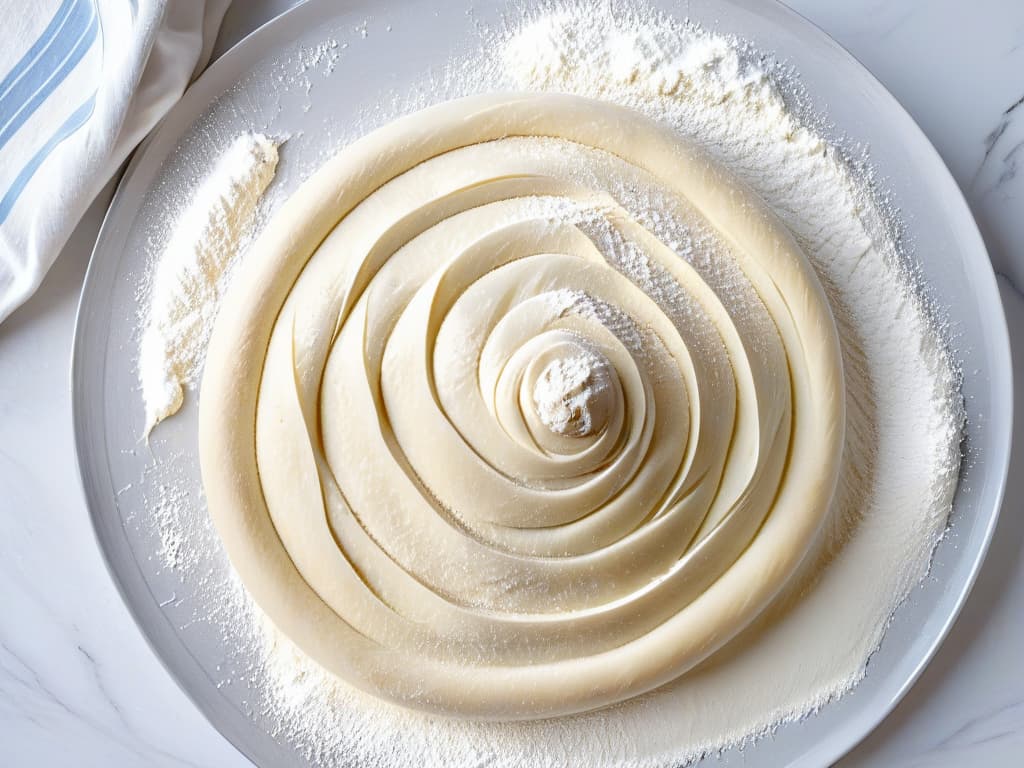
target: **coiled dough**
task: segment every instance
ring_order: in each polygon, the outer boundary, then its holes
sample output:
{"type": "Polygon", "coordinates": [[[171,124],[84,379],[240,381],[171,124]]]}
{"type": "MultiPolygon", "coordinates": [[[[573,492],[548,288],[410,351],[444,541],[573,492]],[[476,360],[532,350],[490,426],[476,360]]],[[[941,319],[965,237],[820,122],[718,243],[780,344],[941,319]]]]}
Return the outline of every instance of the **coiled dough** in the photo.
{"type": "Polygon", "coordinates": [[[788,232],[756,196],[669,129],[624,107],[568,95],[490,94],[451,101],[394,121],[341,150],[280,207],[246,257],[220,310],[210,342],[200,400],[200,458],[209,510],[242,582],[279,629],[322,665],[361,689],[407,706],[473,718],[526,719],[585,711],[643,693],[686,672],[747,626],[793,574],[830,508],[844,437],[844,392],[838,338],[826,297],[807,259],[788,232]],[[720,244],[699,272],[622,201],[627,191],[652,190],[668,214],[708,230],[720,244]]]}

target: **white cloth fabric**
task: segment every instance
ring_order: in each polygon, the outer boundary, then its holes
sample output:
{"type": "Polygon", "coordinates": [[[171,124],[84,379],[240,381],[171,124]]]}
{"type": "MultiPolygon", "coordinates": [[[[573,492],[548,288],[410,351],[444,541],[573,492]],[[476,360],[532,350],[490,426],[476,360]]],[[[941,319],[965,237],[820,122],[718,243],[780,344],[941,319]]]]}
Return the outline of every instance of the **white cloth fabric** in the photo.
{"type": "Polygon", "coordinates": [[[206,65],[229,0],[0,0],[0,163],[0,322],[34,292],[87,207],[134,147],[179,98],[195,74],[206,65]]]}

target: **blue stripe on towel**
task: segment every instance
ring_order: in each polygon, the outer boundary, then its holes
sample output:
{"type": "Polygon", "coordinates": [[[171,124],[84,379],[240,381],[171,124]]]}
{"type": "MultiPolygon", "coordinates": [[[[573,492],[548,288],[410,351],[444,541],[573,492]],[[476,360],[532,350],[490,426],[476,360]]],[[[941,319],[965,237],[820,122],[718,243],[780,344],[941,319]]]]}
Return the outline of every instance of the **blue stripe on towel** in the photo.
{"type": "Polygon", "coordinates": [[[14,86],[0,104],[0,120],[7,120],[0,131],[0,150],[24,123],[69,74],[93,44],[98,34],[98,16],[91,0],[85,0],[80,5],[76,5],[73,17],[68,19],[46,50],[33,64],[24,78],[14,86]],[[28,99],[12,114],[10,107],[29,93],[28,99]],[[84,15],[77,12],[79,7],[86,9],[84,15]],[[35,92],[27,91],[32,86],[35,92]]]}
{"type": "Polygon", "coordinates": [[[19,173],[0,201],[0,225],[4,222],[23,190],[40,166],[58,144],[82,126],[90,117],[94,109],[96,96],[95,91],[65,122],[51,138],[40,148],[19,173]]]}
{"type": "Polygon", "coordinates": [[[4,98],[12,86],[35,61],[51,42],[58,31],[65,22],[72,7],[77,4],[79,0],[64,0],[45,29],[38,38],[0,83],[0,99],[4,98]]]}

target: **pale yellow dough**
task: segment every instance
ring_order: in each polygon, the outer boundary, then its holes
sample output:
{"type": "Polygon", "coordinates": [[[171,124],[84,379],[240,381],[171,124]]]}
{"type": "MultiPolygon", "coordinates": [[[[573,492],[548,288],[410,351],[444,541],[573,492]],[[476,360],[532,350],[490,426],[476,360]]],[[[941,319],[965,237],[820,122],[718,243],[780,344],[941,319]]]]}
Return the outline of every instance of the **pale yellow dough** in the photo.
{"type": "Polygon", "coordinates": [[[493,94],[449,102],[397,120],[350,145],[322,167],[281,207],[245,259],[220,311],[209,348],[200,404],[200,455],[209,508],[232,562],[252,596],[278,627],[323,666],[368,692],[420,709],[475,718],[526,719],[578,712],[621,701],[672,680],[709,656],[753,620],[794,573],[829,510],[844,439],[844,394],[838,336],[822,287],[793,238],[755,195],[670,130],[626,108],[573,96],[493,94]],[[626,211],[615,190],[638,186],[660,190],[682,218],[698,218],[726,243],[744,287],[724,295],[626,211]],[[535,392],[549,392],[551,365],[594,364],[595,396],[577,402],[592,428],[571,429],[539,412],[535,392]],[[595,231],[607,232],[673,287],[674,312],[665,311],[665,297],[609,258],[595,231]]]}

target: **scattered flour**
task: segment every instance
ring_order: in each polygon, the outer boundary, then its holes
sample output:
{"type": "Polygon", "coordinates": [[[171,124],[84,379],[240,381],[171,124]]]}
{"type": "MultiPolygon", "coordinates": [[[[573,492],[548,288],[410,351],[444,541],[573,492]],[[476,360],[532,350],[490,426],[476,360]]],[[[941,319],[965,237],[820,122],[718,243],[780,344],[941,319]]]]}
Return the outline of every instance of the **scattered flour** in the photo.
{"type": "Polygon", "coordinates": [[[328,76],[333,73],[340,57],[339,42],[333,38],[329,38],[308,49],[303,49],[300,54],[299,62],[299,74],[303,73],[310,69],[321,69],[323,76],[328,76]]]}
{"type": "Polygon", "coordinates": [[[162,420],[177,412],[183,402],[185,385],[193,382],[203,358],[214,315],[222,290],[222,279],[236,258],[239,249],[252,227],[260,198],[274,176],[278,158],[276,143],[261,134],[243,134],[236,139],[216,163],[177,222],[164,251],[159,257],[153,278],[149,310],[140,344],[139,376],[146,413],[145,435],[162,420]]]}

